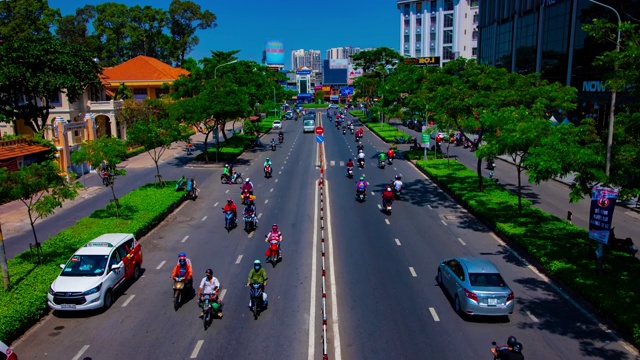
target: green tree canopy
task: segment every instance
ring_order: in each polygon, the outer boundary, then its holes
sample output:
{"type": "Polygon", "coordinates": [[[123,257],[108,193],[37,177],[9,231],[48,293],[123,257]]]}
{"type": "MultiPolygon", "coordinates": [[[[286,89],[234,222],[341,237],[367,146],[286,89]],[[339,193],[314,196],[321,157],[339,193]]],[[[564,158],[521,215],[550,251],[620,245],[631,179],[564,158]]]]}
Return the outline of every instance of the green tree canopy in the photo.
{"type": "Polygon", "coordinates": [[[60,17],[60,13],[58,9],[49,8],[47,0],[22,0],[18,1],[0,1],[0,43],[17,37],[50,34],[50,28],[56,19],[60,17]]]}
{"type": "Polygon", "coordinates": [[[169,28],[172,38],[173,59],[180,65],[184,63],[185,55],[191,51],[199,42],[199,38],[194,34],[198,30],[202,30],[211,28],[216,26],[216,15],[207,10],[202,11],[200,6],[191,1],[172,0],[169,9],[169,28]]]}

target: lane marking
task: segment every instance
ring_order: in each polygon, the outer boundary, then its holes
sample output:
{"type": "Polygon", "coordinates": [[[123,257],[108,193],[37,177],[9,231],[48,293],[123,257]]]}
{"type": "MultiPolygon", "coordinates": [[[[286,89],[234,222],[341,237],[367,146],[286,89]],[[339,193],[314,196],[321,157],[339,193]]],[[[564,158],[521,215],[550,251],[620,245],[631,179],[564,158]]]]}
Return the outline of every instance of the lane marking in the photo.
{"type": "Polygon", "coordinates": [[[225,193],[229,193],[230,190],[228,188],[225,192],[225,193]]]}
{"type": "Polygon", "coordinates": [[[226,287],[225,289],[222,289],[220,293],[220,297],[219,295],[220,300],[223,300],[227,292],[227,291],[226,287]]]}
{"type": "Polygon", "coordinates": [[[377,204],[378,208],[381,209],[382,209],[382,206],[379,204],[377,204]]]}
{"type": "Polygon", "coordinates": [[[166,260],[163,260],[156,268],[156,270],[159,270],[166,262],[166,260]]]}
{"type": "Polygon", "coordinates": [[[399,239],[396,238],[395,241],[397,245],[397,246],[401,246],[401,244],[399,240],[399,239]]]}
{"type": "Polygon", "coordinates": [[[440,320],[437,314],[435,309],[432,307],[430,307],[429,310],[435,322],[439,322],[440,320]]]}
{"type": "Polygon", "coordinates": [[[126,307],[136,295],[130,295],[130,297],[120,306],[122,307],[126,307]]]}
{"type": "Polygon", "coordinates": [[[270,192],[273,192],[274,189],[272,188],[271,187],[270,192]]]}
{"type": "Polygon", "coordinates": [[[417,277],[417,275],[413,267],[409,267],[409,269],[413,277],[417,277]]]}
{"type": "Polygon", "coordinates": [[[263,213],[259,213],[257,217],[259,220],[261,218],[262,214],[263,213]]]}
{"type": "Polygon", "coordinates": [[[191,354],[190,358],[193,359],[197,358],[199,352],[203,344],[204,340],[198,340],[191,354]]]}
{"type": "Polygon", "coordinates": [[[219,202],[217,202],[213,205],[214,207],[218,206],[219,202]]]}
{"type": "Polygon", "coordinates": [[[256,231],[253,231],[248,234],[248,238],[251,238],[255,232],[256,231]]]}
{"type": "Polygon", "coordinates": [[[264,203],[267,204],[268,203],[268,199],[266,199],[264,203]]]}
{"type": "Polygon", "coordinates": [[[278,179],[275,179],[275,182],[278,182],[278,179]]]}
{"type": "Polygon", "coordinates": [[[335,166],[335,161],[331,160],[333,161],[330,161],[330,166],[335,166]]]}
{"type": "Polygon", "coordinates": [[[372,190],[371,195],[375,195],[375,191],[374,193],[372,190]]]}
{"type": "Polygon", "coordinates": [[[235,264],[239,264],[243,256],[244,255],[239,255],[235,263],[235,264]]]}
{"type": "Polygon", "coordinates": [[[309,332],[308,355],[308,360],[315,360],[315,331],[316,309],[316,296],[317,288],[316,290],[317,272],[317,259],[318,217],[319,219],[318,210],[318,192],[319,186],[315,186],[314,215],[314,228],[312,244],[312,259],[310,299],[309,322],[309,332]]]}
{"type": "Polygon", "coordinates": [[[80,350],[72,359],[73,360],[79,360],[82,355],[83,355],[90,346],[91,345],[84,345],[80,350]]]}
{"type": "Polygon", "coordinates": [[[341,350],[340,335],[338,319],[339,319],[338,312],[337,291],[335,269],[336,269],[334,259],[332,230],[330,218],[331,218],[331,211],[329,195],[329,185],[327,180],[325,178],[326,190],[326,199],[328,239],[330,275],[330,285],[332,290],[331,299],[331,306],[334,344],[334,358],[337,360],[341,360],[341,350]]]}
{"type": "Polygon", "coordinates": [[[386,224],[389,225],[390,225],[390,224],[389,220],[385,218],[386,219],[384,219],[386,224]]]}
{"type": "Polygon", "coordinates": [[[278,174],[281,174],[281,172],[280,170],[278,174]]]}
{"type": "Polygon", "coordinates": [[[443,225],[447,226],[447,223],[443,220],[440,221],[444,224],[443,225]]]}
{"type": "Polygon", "coordinates": [[[526,311],[526,313],[532,320],[533,321],[536,323],[540,322],[539,321],[535,316],[528,311],[526,311]]]}
{"type": "Polygon", "coordinates": [[[458,241],[464,246],[466,246],[466,243],[460,238],[458,238],[458,241]]]}
{"type": "Polygon", "coordinates": [[[434,209],[430,206],[432,205],[427,205],[429,209],[433,210],[434,209]]]}
{"type": "Polygon", "coordinates": [[[183,244],[189,237],[189,235],[186,235],[181,241],[183,244]]]}
{"type": "Polygon", "coordinates": [[[207,217],[208,216],[204,216],[201,221],[205,221],[207,217]]]}

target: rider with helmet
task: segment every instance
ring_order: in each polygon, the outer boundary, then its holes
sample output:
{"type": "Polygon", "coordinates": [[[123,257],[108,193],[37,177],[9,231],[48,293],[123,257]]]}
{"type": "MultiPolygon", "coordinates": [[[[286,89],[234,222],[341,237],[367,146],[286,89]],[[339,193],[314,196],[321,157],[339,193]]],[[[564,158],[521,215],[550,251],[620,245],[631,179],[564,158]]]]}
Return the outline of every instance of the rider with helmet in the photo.
{"type": "Polygon", "coordinates": [[[390,147],[388,151],[387,150],[387,154],[388,160],[389,158],[392,162],[393,161],[395,157],[395,153],[393,149],[393,148],[390,147]]]}
{"type": "Polygon", "coordinates": [[[392,202],[394,197],[394,194],[390,185],[385,188],[385,190],[382,195],[382,199],[383,205],[385,205],[392,202]]]}
{"type": "MultiPolygon", "coordinates": [[[[247,287],[252,283],[262,283],[261,289],[263,293],[263,298],[264,306],[267,306],[267,297],[264,291],[267,284],[267,280],[268,280],[267,276],[266,271],[261,265],[260,260],[254,260],[253,267],[250,271],[248,278],[247,287]]],[[[249,303],[249,308],[251,308],[251,300],[249,303]]]]}
{"type": "MultiPolygon", "coordinates": [[[[217,315],[221,318],[223,316],[222,312],[223,304],[219,297],[220,290],[221,286],[217,278],[213,277],[212,269],[207,269],[205,273],[206,275],[201,281],[200,285],[197,292],[197,297],[199,300],[198,306],[202,307],[204,303],[204,295],[210,295],[211,302],[215,302],[219,304],[219,311],[217,315]]],[[[200,317],[202,317],[205,313],[201,312],[200,317]]]]}
{"type": "Polygon", "coordinates": [[[265,242],[277,241],[278,243],[278,256],[280,259],[282,258],[281,243],[283,240],[283,236],[281,232],[279,230],[277,224],[273,224],[272,226],[272,230],[266,235],[265,242]]]}
{"type": "Polygon", "coordinates": [[[193,274],[191,262],[186,256],[186,253],[183,252],[179,253],[178,261],[172,272],[171,277],[173,279],[177,277],[183,277],[187,286],[192,287],[193,285],[193,274]]]}
{"type": "Polygon", "coordinates": [[[354,165],[354,164],[351,158],[349,158],[346,164],[347,170],[348,171],[353,169],[354,165]]]}
{"type": "Polygon", "coordinates": [[[228,212],[226,211],[231,211],[233,214],[233,219],[236,224],[237,222],[237,209],[236,205],[233,201],[232,198],[228,198],[227,203],[224,207],[223,210],[224,213],[228,212]]]}
{"type": "Polygon", "coordinates": [[[395,179],[393,182],[394,190],[399,193],[401,191],[403,183],[402,183],[401,179],[401,175],[397,175],[396,174],[395,179]]]}
{"type": "Polygon", "coordinates": [[[225,181],[229,182],[231,180],[230,175],[231,177],[230,168],[229,164],[225,164],[224,167],[223,171],[223,175],[225,179],[225,181]]]}
{"type": "Polygon", "coordinates": [[[366,191],[368,184],[364,179],[364,175],[359,178],[359,180],[356,185],[356,189],[357,193],[360,192],[365,192],[366,194],[366,191]]]}
{"type": "Polygon", "coordinates": [[[358,153],[357,157],[358,163],[364,166],[365,160],[365,155],[363,151],[362,150],[358,150],[358,153]]]}
{"type": "Polygon", "coordinates": [[[246,178],[241,188],[241,192],[248,191],[250,195],[253,195],[253,188],[254,190],[253,184],[250,180],[250,178],[246,178]]]}
{"type": "Polygon", "coordinates": [[[379,164],[384,164],[386,160],[386,156],[385,152],[381,151],[378,156],[379,164]]]}
{"type": "Polygon", "coordinates": [[[521,352],[522,350],[522,344],[517,341],[516,337],[510,336],[507,341],[507,347],[499,347],[491,348],[491,351],[494,356],[494,359],[507,360],[524,360],[524,357],[521,352]]]}

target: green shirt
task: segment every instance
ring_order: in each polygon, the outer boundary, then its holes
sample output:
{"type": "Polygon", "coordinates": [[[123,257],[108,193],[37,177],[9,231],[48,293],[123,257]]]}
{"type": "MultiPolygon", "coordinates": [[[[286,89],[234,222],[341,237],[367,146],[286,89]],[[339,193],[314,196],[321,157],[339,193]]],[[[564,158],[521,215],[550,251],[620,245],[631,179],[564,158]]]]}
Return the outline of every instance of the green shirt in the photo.
{"type": "Polygon", "coordinates": [[[224,175],[229,175],[229,168],[227,167],[226,166],[223,170],[224,175]]]}
{"type": "Polygon", "coordinates": [[[248,277],[248,283],[264,283],[267,279],[267,275],[265,270],[262,266],[259,271],[256,272],[255,269],[251,269],[251,270],[248,277]]]}
{"type": "Polygon", "coordinates": [[[385,160],[386,155],[384,154],[386,153],[380,153],[379,155],[379,159],[381,160],[385,160]]]}

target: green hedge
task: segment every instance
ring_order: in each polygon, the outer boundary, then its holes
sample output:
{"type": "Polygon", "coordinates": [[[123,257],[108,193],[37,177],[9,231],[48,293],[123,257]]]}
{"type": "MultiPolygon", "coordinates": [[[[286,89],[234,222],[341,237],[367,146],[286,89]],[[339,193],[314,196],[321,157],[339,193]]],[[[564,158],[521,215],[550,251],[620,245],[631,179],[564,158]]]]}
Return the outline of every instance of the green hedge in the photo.
{"type": "Polygon", "coordinates": [[[353,116],[357,118],[360,122],[365,123],[368,121],[367,117],[363,110],[351,110],[349,113],[353,116]]]}
{"type": "MultiPolygon", "coordinates": [[[[232,162],[247,148],[254,142],[255,138],[254,136],[239,134],[236,135],[228,139],[228,142],[220,144],[220,151],[218,155],[218,161],[227,162],[232,162]]],[[[214,161],[216,156],[216,149],[215,145],[207,149],[209,161],[214,161]]],[[[195,160],[200,161],[205,161],[204,151],[195,157],[195,160]]]]}
{"type": "Polygon", "coordinates": [[[395,127],[385,123],[371,122],[373,123],[366,123],[365,125],[383,140],[388,143],[394,143],[395,137],[408,139],[410,136],[406,133],[399,130],[395,127]]]}
{"type": "Polygon", "coordinates": [[[588,232],[569,223],[562,219],[544,212],[532,206],[529,201],[523,200],[523,213],[518,215],[517,196],[502,187],[485,179],[485,192],[477,190],[477,174],[459,163],[451,162],[449,167],[446,160],[434,161],[418,161],[417,165],[432,178],[462,201],[477,216],[495,227],[496,231],[507,238],[541,265],[546,272],[586,300],[604,316],[612,320],[626,336],[632,337],[636,344],[640,343],[640,304],[637,300],[636,296],[640,279],[640,261],[634,257],[606,248],[602,275],[597,275],[595,269],[595,242],[588,239],[588,232]]]}
{"type": "Polygon", "coordinates": [[[34,258],[28,250],[8,261],[11,282],[8,290],[0,289],[0,339],[4,342],[10,343],[48,312],[46,295],[50,285],[60,273],[59,264],[66,263],[69,257],[79,248],[94,238],[103,234],[112,232],[133,233],[139,238],[151,230],[174,208],[183,200],[183,192],[175,192],[175,181],[169,181],[165,187],[159,188],[152,184],[144,186],[126,195],[119,200],[122,216],[117,220],[114,215],[114,209],[110,206],[96,211],[42,244],[43,264],[38,266],[34,265],[34,258]]]}
{"type": "MultiPolygon", "coordinates": [[[[329,103],[325,103],[319,104],[315,103],[312,103],[308,104],[302,104],[303,109],[304,108],[317,109],[324,109],[328,107],[329,105],[329,103]]],[[[339,106],[343,108],[345,106],[342,104],[338,104],[339,106]]]]}

